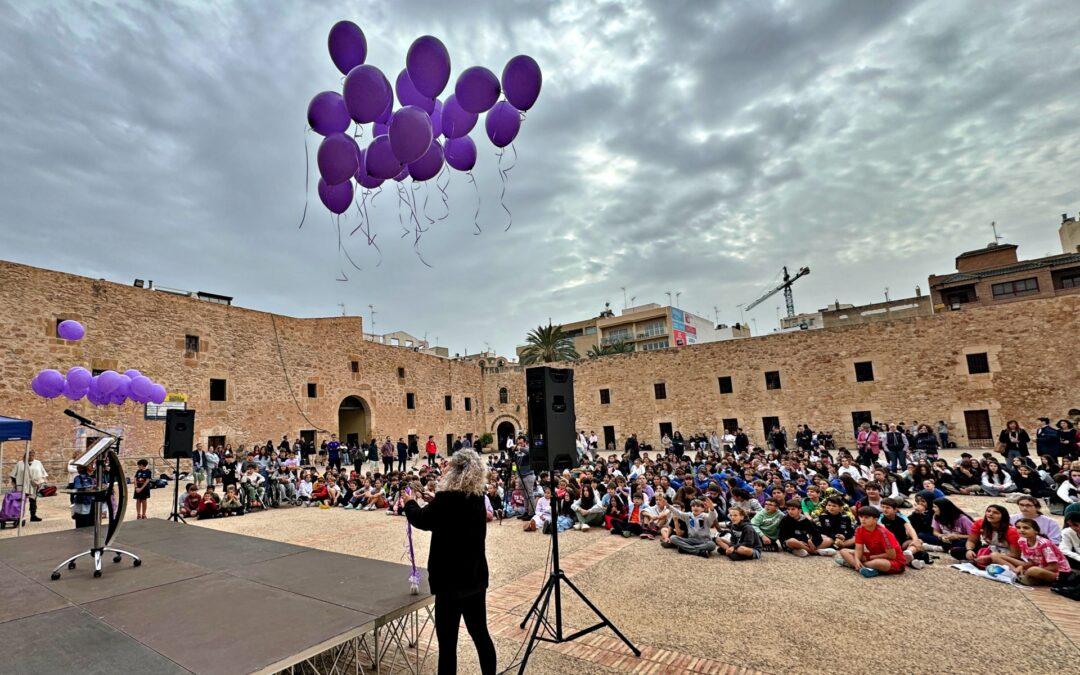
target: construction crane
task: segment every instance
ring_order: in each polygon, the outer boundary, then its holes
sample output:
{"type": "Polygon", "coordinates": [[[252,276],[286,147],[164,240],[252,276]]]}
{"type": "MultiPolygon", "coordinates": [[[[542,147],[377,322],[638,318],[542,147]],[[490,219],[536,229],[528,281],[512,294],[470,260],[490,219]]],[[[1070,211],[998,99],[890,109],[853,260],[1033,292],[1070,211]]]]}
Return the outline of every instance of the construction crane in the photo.
{"type": "Polygon", "coordinates": [[[794,282],[800,278],[809,274],[810,269],[804,266],[793,276],[789,275],[788,269],[785,265],[783,268],[783,283],[768,291],[757,299],[745,306],[744,311],[749,311],[763,302],[778,292],[783,291],[786,305],[787,315],[790,318],[795,316],[795,310],[791,287],[794,282]]]}

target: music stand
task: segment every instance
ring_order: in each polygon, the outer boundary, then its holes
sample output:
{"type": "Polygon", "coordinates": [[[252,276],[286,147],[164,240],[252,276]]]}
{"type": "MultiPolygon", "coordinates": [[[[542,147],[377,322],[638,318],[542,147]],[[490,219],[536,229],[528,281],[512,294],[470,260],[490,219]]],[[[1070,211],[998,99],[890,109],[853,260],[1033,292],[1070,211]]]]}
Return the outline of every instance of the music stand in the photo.
{"type": "Polygon", "coordinates": [[[111,542],[123,521],[126,510],[127,498],[126,482],[118,454],[121,438],[107,433],[85,422],[80,424],[106,435],[74,462],[77,467],[94,467],[95,486],[87,489],[73,489],[60,491],[80,497],[91,497],[91,515],[93,522],[93,543],[91,548],[67,559],[56,566],[51,575],[52,581],[60,578],[62,568],[75,569],[77,559],[84,556],[91,557],[94,562],[94,578],[102,576],[101,556],[106,551],[114,553],[113,562],[118,564],[124,555],[131,557],[135,567],[141,566],[141,559],[133,553],[108,546],[111,542]],[[101,503],[107,504],[109,519],[108,529],[103,540],[101,529],[101,503]],[[117,505],[115,511],[111,499],[114,483],[117,491],[117,505]],[[107,462],[109,467],[107,484],[105,466],[107,462]]]}

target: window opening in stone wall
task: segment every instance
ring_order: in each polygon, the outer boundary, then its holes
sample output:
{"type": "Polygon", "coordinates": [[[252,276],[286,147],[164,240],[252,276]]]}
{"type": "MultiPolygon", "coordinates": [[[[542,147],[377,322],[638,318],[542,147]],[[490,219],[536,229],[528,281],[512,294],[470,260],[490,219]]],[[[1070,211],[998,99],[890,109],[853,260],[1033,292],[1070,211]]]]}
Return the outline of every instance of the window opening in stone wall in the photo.
{"type": "Polygon", "coordinates": [[[504,387],[499,389],[499,400],[500,404],[508,404],[508,389],[504,387]]]}
{"type": "Polygon", "coordinates": [[[406,395],[406,405],[407,409],[415,409],[415,394],[409,391],[406,395]]]}
{"type": "Polygon", "coordinates": [[[729,376],[721,376],[718,378],[718,382],[720,394],[729,394],[733,393],[733,387],[732,378],[729,376]]]}
{"type": "Polygon", "coordinates": [[[865,362],[856,362],[854,365],[855,374],[857,382],[867,382],[874,381],[873,362],[867,361],[865,362]]]}
{"type": "Polygon", "coordinates": [[[199,336],[191,335],[185,335],[185,351],[194,354],[199,353],[200,347],[200,341],[199,336]]]}
{"type": "Polygon", "coordinates": [[[210,401],[226,401],[227,383],[225,379],[211,379],[210,380],[210,401]]]}
{"type": "Polygon", "coordinates": [[[350,361],[350,372],[355,373],[359,373],[359,362],[355,360],[350,361]]]}
{"type": "Polygon", "coordinates": [[[666,399],[666,383],[654,383],[654,393],[655,399],[659,400],[666,399]]]}
{"type": "Polygon", "coordinates": [[[469,397],[465,397],[464,400],[464,407],[465,411],[471,411],[472,409],[472,399],[469,397]]]}
{"type": "Polygon", "coordinates": [[[317,398],[317,383],[307,383],[307,398],[317,398]]]}
{"type": "Polygon", "coordinates": [[[610,404],[610,390],[605,388],[599,390],[599,396],[600,404],[605,405],[610,404]]]}
{"type": "Polygon", "coordinates": [[[989,373],[990,371],[987,353],[975,353],[971,354],[967,354],[966,357],[969,374],[980,374],[989,373]]]}
{"type": "Polygon", "coordinates": [[[444,404],[445,410],[449,411],[453,409],[452,398],[451,394],[444,397],[444,404]]]}
{"type": "Polygon", "coordinates": [[[767,390],[778,390],[782,389],[781,380],[779,371],[766,371],[764,375],[767,390]]]}

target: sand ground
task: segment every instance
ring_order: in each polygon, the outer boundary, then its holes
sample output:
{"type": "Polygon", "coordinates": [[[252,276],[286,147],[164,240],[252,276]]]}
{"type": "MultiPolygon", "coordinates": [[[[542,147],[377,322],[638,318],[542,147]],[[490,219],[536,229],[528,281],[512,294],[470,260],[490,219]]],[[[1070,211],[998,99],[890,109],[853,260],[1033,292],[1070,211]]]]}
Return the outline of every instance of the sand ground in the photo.
{"type": "MultiPolygon", "coordinates": [[[[825,558],[798,559],[787,554],[766,554],[762,561],[736,563],[720,558],[705,560],[662,549],[654,542],[634,540],[616,548],[604,544],[610,534],[596,529],[589,532],[568,532],[559,537],[563,554],[569,561],[603,548],[604,554],[572,574],[574,581],[639,646],[770,672],[973,672],[1003,671],[1033,673],[1080,672],[1080,648],[1030,600],[1032,591],[982,580],[948,568],[944,558],[922,571],[909,570],[902,576],[867,580],[825,558]]],[[[301,507],[254,513],[237,517],[190,524],[312,547],[397,562],[404,560],[405,520],[380,513],[301,507]]],[[[548,556],[547,539],[538,533],[523,533],[518,520],[489,526],[487,550],[491,570],[490,613],[511,624],[523,615],[528,601],[494,603],[501,589],[531,589],[548,556]]],[[[536,653],[529,671],[540,673],[570,672],[587,673],[620,672],[625,667],[607,667],[595,658],[546,649],[536,653]]],[[[72,527],[66,496],[39,499],[41,521],[24,530],[30,534],[72,527]]],[[[521,640],[513,633],[496,637],[500,669],[509,666],[521,640]]],[[[579,627],[591,624],[591,615],[579,601],[565,603],[568,624],[579,627]]],[[[477,672],[474,652],[463,630],[459,650],[460,672],[477,672]]],[[[149,509],[150,517],[166,517],[171,493],[154,490],[149,509]]],[[[985,497],[958,497],[959,506],[978,513],[995,500],[985,497]]],[[[425,565],[430,535],[416,532],[418,564],[425,565]]],[[[7,528],[0,537],[16,535],[7,528]]],[[[134,519],[133,503],[127,517],[134,519]]]]}

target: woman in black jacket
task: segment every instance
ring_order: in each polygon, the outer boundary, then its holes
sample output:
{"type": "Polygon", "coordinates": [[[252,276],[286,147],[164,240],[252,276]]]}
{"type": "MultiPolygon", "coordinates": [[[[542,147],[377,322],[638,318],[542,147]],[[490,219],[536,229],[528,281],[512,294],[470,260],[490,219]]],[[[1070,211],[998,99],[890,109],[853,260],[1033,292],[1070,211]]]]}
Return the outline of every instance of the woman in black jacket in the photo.
{"type": "Polygon", "coordinates": [[[405,516],[414,527],[432,532],[428,566],[430,588],[435,597],[435,629],[439,644],[438,672],[443,675],[454,674],[457,669],[457,641],[459,624],[462,617],[477,650],[482,674],[493,675],[496,671],[495,647],[488,631],[486,617],[486,591],[488,584],[488,569],[485,552],[487,514],[484,499],[485,467],[479,455],[471,449],[462,449],[451,456],[447,471],[432,501],[422,508],[417,505],[413,491],[407,492],[405,498],[405,516]]]}

